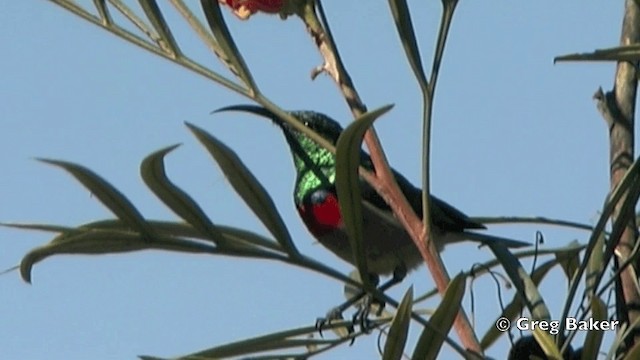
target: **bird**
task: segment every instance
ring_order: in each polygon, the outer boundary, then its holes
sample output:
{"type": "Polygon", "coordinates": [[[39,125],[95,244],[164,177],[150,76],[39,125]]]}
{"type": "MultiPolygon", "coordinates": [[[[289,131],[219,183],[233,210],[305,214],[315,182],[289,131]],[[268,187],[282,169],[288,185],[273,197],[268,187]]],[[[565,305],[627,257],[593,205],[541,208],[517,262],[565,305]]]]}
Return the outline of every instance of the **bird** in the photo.
{"type": "MultiPolygon", "coordinates": [[[[282,130],[291,151],[296,174],[293,196],[295,208],[309,232],[322,245],[343,260],[355,266],[347,232],[343,222],[335,186],[336,174],[336,155],[331,152],[266,108],[255,105],[232,105],[216,110],[212,113],[235,111],[246,112],[268,118],[282,130]]],[[[408,233],[394,216],[390,207],[371,185],[361,178],[360,185],[363,202],[363,246],[371,276],[391,275],[400,279],[423,262],[421,255],[408,233]]],[[[442,250],[446,244],[466,240],[474,240],[482,243],[499,242],[509,247],[522,247],[531,245],[525,242],[483,234],[473,231],[487,229],[483,224],[473,220],[462,212],[434,195],[430,195],[430,207],[432,239],[437,249],[442,250]]],[[[343,129],[337,121],[322,113],[306,111],[290,111],[291,115],[335,146],[343,129]]],[[[418,217],[422,217],[422,190],[416,187],[399,172],[391,169],[399,188],[418,217]]],[[[375,171],[370,156],[361,149],[361,166],[370,171],[375,171]]]]}

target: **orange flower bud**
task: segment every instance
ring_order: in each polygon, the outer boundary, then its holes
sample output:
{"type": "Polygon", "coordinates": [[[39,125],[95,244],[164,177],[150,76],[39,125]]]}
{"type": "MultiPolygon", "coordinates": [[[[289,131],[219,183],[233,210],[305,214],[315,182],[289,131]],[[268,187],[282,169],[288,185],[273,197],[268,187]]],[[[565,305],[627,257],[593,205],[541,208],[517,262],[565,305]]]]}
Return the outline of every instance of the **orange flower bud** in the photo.
{"type": "Polygon", "coordinates": [[[232,8],[235,14],[241,19],[247,19],[253,14],[259,11],[272,14],[279,13],[283,6],[284,0],[217,0],[222,4],[226,5],[232,8]]]}

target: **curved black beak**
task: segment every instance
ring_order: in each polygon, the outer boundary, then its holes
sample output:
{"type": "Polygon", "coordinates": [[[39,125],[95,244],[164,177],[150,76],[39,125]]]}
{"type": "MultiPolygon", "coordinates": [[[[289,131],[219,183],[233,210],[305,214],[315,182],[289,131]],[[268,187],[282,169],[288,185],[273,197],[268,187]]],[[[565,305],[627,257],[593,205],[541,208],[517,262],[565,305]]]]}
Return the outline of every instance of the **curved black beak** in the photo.
{"type": "Polygon", "coordinates": [[[255,105],[233,105],[220,108],[211,112],[213,114],[221,112],[232,111],[240,111],[249,113],[261,116],[269,119],[284,130],[289,132],[290,126],[273,112],[263,107],[255,105]]]}
{"type": "Polygon", "coordinates": [[[314,172],[317,177],[327,184],[330,184],[330,182],[325,174],[314,163],[307,152],[302,147],[300,143],[296,138],[300,133],[293,127],[271,111],[263,107],[255,105],[231,105],[212,111],[211,114],[229,111],[241,111],[261,116],[272,120],[273,123],[280,127],[291,150],[295,157],[298,157],[306,164],[307,168],[314,172]]]}

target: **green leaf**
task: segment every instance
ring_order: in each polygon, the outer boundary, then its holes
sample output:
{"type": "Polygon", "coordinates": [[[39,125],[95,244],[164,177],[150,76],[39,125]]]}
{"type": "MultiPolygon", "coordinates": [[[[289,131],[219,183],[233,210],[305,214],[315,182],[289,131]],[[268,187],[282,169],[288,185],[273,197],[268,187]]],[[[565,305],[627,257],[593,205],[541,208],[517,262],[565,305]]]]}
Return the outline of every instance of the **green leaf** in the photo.
{"type": "Polygon", "coordinates": [[[231,71],[233,72],[245,82],[254,95],[259,93],[258,87],[254,81],[248,67],[238,49],[227,27],[221,12],[218,1],[205,0],[201,0],[201,4],[207,21],[211,30],[227,58],[220,58],[224,62],[229,66],[231,71]]]}
{"type": "Polygon", "coordinates": [[[20,266],[20,272],[24,281],[31,283],[31,272],[33,265],[52,255],[61,254],[82,254],[89,255],[119,253],[150,249],[176,251],[190,253],[214,253],[212,246],[192,241],[164,236],[154,237],[152,243],[138,233],[130,231],[104,230],[88,230],[69,234],[63,234],[47,244],[33,249],[23,257],[20,266]]]}
{"type": "MultiPolygon", "coordinates": [[[[228,358],[256,353],[281,349],[322,345],[330,345],[339,342],[343,340],[330,340],[306,338],[302,339],[291,337],[297,337],[308,336],[317,333],[317,329],[313,326],[283,331],[247,339],[223,345],[180,357],[173,360],[192,360],[213,359],[228,358]]],[[[157,359],[153,357],[145,357],[151,359],[157,359]]]]}
{"type": "Polygon", "coordinates": [[[361,162],[361,146],[364,135],[368,129],[377,118],[391,109],[394,105],[388,105],[363,115],[350,124],[341,134],[336,145],[336,189],[343,221],[347,230],[355,264],[366,287],[371,287],[363,242],[362,202],[358,170],[361,162]]]}
{"type": "Polygon", "coordinates": [[[153,230],[148,224],[140,213],[134,206],[122,193],[109,183],[89,169],[79,165],[63,161],[47,159],[37,159],[40,161],[62,168],[71,174],[81,183],[120,219],[124,221],[131,229],[140,232],[148,241],[156,235],[153,230]]]}
{"type": "Polygon", "coordinates": [[[389,0],[389,4],[393,15],[397,30],[403,45],[407,59],[421,88],[424,92],[428,87],[427,81],[422,64],[420,53],[415,35],[410,12],[407,5],[406,0],[389,0]]]}
{"type": "Polygon", "coordinates": [[[151,23],[160,36],[162,42],[158,45],[166,51],[170,52],[174,58],[178,58],[182,56],[181,50],[171,32],[170,28],[166,22],[155,0],[139,0],[140,5],[151,23]]]}
{"type": "Polygon", "coordinates": [[[391,324],[382,356],[382,360],[400,360],[402,357],[407,338],[411,316],[413,297],[413,287],[411,286],[407,291],[398,307],[391,324]]]}
{"type": "Polygon", "coordinates": [[[590,53],[577,53],[560,56],[554,58],[554,62],[569,61],[627,61],[634,62],[640,60],[640,45],[628,45],[624,46],[620,46],[609,48],[596,50],[590,53]]]}
{"type": "MultiPolygon", "coordinates": [[[[599,352],[602,341],[605,332],[601,330],[592,330],[587,332],[583,347],[583,354],[594,354],[591,358],[596,359],[599,352]]],[[[594,296],[591,300],[591,319],[598,321],[606,321],[608,317],[606,306],[602,300],[598,297],[594,296]]],[[[638,360],[638,357],[634,358],[638,360]]],[[[640,356],[639,352],[638,356],[640,356]]]]}
{"type": "MultiPolygon", "coordinates": [[[[580,265],[579,249],[574,252],[559,252],[555,254],[556,258],[561,266],[568,279],[570,282],[577,272],[580,265]]],[[[578,242],[574,240],[567,246],[572,247],[572,246],[577,249],[581,246],[578,242]]]]}
{"type": "Polygon", "coordinates": [[[249,170],[242,162],[235,152],[207,132],[191,124],[186,123],[187,126],[209,152],[217,162],[223,172],[234,189],[257,216],[266,227],[290,256],[294,257],[300,255],[294,244],[283,220],[278,212],[272,199],[264,188],[249,170]]]}
{"type": "MultiPolygon", "coordinates": [[[[640,318],[636,318],[631,324],[623,323],[619,324],[619,328],[616,329],[615,335],[612,343],[609,347],[609,350],[605,358],[608,359],[616,359],[616,355],[618,351],[622,348],[626,348],[625,340],[630,338],[629,337],[634,335],[636,330],[640,324],[640,318]]],[[[630,357],[631,354],[636,354],[640,353],[640,349],[638,349],[638,341],[634,346],[626,355],[624,359],[627,360],[634,360],[639,358],[637,357],[630,357]]]]}
{"type": "MultiPolygon", "coordinates": [[[[506,333],[503,331],[499,331],[497,327],[494,325],[498,319],[506,318],[512,321],[519,315],[521,314],[524,305],[521,297],[519,293],[516,293],[509,304],[507,304],[502,312],[486,332],[480,343],[482,349],[487,349],[501,336],[506,333]]],[[[553,260],[550,260],[539,266],[533,271],[530,277],[533,283],[537,286],[554,266],[558,265],[559,261],[557,258],[553,260]]]]}
{"type": "MultiPolygon", "coordinates": [[[[102,220],[84,224],[76,228],[44,224],[4,224],[0,223],[1,226],[11,227],[20,229],[64,233],[65,236],[75,233],[80,233],[89,230],[111,230],[128,231],[129,229],[124,222],[118,219],[111,219],[107,220],[102,220]]],[[[262,236],[246,230],[222,225],[218,225],[217,229],[226,240],[228,246],[232,248],[245,248],[249,245],[265,248],[270,250],[281,251],[281,246],[275,242],[262,236]]],[[[203,234],[188,223],[152,220],[148,220],[147,223],[160,235],[202,239],[203,234]]],[[[62,237],[57,237],[52,241],[57,241],[62,237]]]]}
{"type": "MultiPolygon", "coordinates": [[[[98,10],[86,10],[81,4],[88,5],[87,1],[79,2],[66,0],[51,2],[72,14],[97,26],[124,40],[156,55],[169,60],[197,74],[215,82],[236,93],[249,97],[255,96],[255,90],[253,93],[244,87],[199,63],[192,58],[186,57],[175,58],[172,53],[167,51],[156,44],[159,40],[159,36],[122,1],[109,0],[115,10],[118,20],[124,20],[125,26],[120,26],[113,22],[104,0],[94,0],[93,3],[98,10]],[[100,16],[93,15],[96,11],[100,16]]],[[[187,6],[183,1],[174,0],[170,2],[178,12],[195,31],[204,42],[207,47],[223,60],[227,58],[209,31],[187,6]]]]}
{"type": "Polygon", "coordinates": [[[550,360],[563,360],[563,356],[555,343],[553,338],[550,334],[543,330],[538,327],[533,330],[533,336],[544,352],[550,360]]]}
{"type": "MultiPolygon", "coordinates": [[[[215,226],[224,238],[226,246],[232,249],[254,248],[259,247],[280,252],[282,251],[281,246],[272,240],[244,229],[221,225],[215,226]]],[[[192,238],[201,238],[202,234],[190,225],[185,223],[162,221],[148,221],[160,235],[172,236],[192,238]]],[[[111,228],[122,229],[121,225],[116,227],[112,227],[116,224],[108,224],[108,222],[99,222],[83,225],[83,227],[94,228],[111,228]]]]}
{"type": "Polygon", "coordinates": [[[258,234],[249,231],[244,229],[227,226],[219,225],[218,228],[219,230],[228,241],[234,244],[235,248],[237,243],[246,243],[257,246],[280,252],[282,251],[282,247],[277,243],[258,234]]]}
{"type": "Polygon", "coordinates": [[[449,284],[439,305],[429,320],[429,325],[424,328],[416,345],[411,360],[436,359],[439,353],[443,343],[454,322],[458,314],[465,291],[465,284],[466,276],[461,273],[456,276],[449,284]]]}
{"type": "Polygon", "coordinates": [[[218,229],[227,246],[223,247],[214,247],[208,242],[198,241],[203,235],[189,224],[176,222],[158,221],[149,221],[148,224],[156,234],[150,241],[128,227],[125,222],[119,219],[111,219],[88,223],[74,228],[42,224],[2,224],[2,225],[16,228],[60,233],[47,244],[33,249],[24,257],[20,266],[21,275],[25,281],[30,282],[32,266],[50,256],[60,254],[103,254],[120,253],[141,250],[152,249],[190,253],[213,254],[264,259],[283,260],[283,255],[274,251],[281,251],[281,247],[276,243],[261,236],[242,229],[219,225],[218,229]]]}
{"type": "Polygon", "coordinates": [[[42,224],[5,223],[0,223],[0,227],[1,226],[18,229],[28,230],[32,230],[48,232],[55,232],[60,233],[74,230],[73,228],[65,226],[42,224]]]}
{"type": "Polygon", "coordinates": [[[102,21],[102,25],[106,27],[110,27],[112,25],[113,21],[107,5],[105,0],[93,0],[95,6],[99,14],[102,21]]]}
{"type": "Polygon", "coordinates": [[[633,360],[640,359],[640,342],[636,342],[623,359],[624,360],[633,360]]]}
{"type": "MultiPolygon", "coordinates": [[[[592,256],[598,256],[596,248],[600,242],[600,238],[603,234],[610,217],[623,195],[634,193],[633,187],[637,186],[637,177],[640,172],[640,159],[636,159],[615,188],[611,192],[608,196],[599,218],[592,232],[586,247],[584,257],[586,259],[592,256]]],[[[563,319],[568,317],[569,312],[573,305],[578,288],[581,283],[581,279],[590,263],[587,259],[581,262],[580,266],[571,284],[567,295],[565,298],[565,303],[561,317],[563,319]]],[[[623,201],[620,213],[624,214],[629,211],[634,204],[631,203],[632,197],[628,197],[623,201]],[[629,210],[623,209],[629,205],[629,210]]],[[[604,255],[608,260],[613,254],[614,248],[607,245],[607,251],[604,255]]],[[[596,274],[596,278],[590,286],[593,287],[603,277],[604,271],[599,274],[596,274]]],[[[564,330],[564,323],[561,323],[561,330],[564,330]]],[[[587,279],[588,283],[593,280],[587,279]]],[[[616,230],[616,225],[612,230],[616,230]]]]}
{"type": "MultiPolygon", "coordinates": [[[[543,255],[551,255],[560,256],[563,254],[579,254],[586,246],[573,243],[564,247],[539,249],[523,250],[514,252],[513,255],[519,259],[525,259],[531,257],[539,257],[543,255]]],[[[465,271],[466,276],[470,276],[477,277],[500,265],[500,263],[496,258],[474,265],[470,269],[465,271]]],[[[434,288],[415,298],[414,304],[421,302],[437,295],[438,293],[437,289],[434,288]]]]}
{"type": "Polygon", "coordinates": [[[604,263],[605,237],[603,233],[600,233],[594,246],[587,260],[586,276],[585,279],[586,284],[584,292],[587,294],[595,294],[596,290],[598,276],[603,270],[605,265],[604,263]]]}
{"type": "Polygon", "coordinates": [[[511,281],[524,302],[527,308],[531,314],[533,319],[538,320],[551,320],[550,313],[543,299],[538,290],[536,285],[531,278],[518,259],[502,244],[495,242],[487,244],[502,265],[511,281]]]}
{"type": "Polygon", "coordinates": [[[141,176],[146,184],[161,201],[166,205],[175,213],[212,241],[220,246],[224,246],[226,241],[220,232],[196,202],[184,191],[171,182],[166,175],[164,163],[164,156],[180,145],[174,145],[165,148],[153,153],[144,159],[141,165],[141,176]]]}

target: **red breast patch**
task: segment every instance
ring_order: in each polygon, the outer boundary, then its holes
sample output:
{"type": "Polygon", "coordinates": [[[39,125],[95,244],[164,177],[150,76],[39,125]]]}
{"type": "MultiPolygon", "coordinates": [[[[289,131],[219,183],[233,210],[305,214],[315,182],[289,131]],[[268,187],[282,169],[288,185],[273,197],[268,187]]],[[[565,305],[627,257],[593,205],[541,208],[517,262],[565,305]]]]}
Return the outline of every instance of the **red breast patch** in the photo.
{"type": "Polygon", "coordinates": [[[338,200],[334,193],[322,190],[319,190],[309,196],[308,200],[298,206],[298,211],[305,224],[311,233],[318,236],[331,232],[343,226],[338,200]]]}

